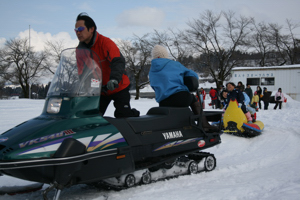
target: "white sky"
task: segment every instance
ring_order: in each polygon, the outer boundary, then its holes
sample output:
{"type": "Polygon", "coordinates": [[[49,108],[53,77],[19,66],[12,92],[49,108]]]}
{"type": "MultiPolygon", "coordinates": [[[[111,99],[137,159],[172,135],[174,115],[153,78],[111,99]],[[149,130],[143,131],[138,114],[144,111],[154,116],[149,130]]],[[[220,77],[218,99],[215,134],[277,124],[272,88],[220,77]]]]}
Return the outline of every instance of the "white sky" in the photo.
{"type": "Polygon", "coordinates": [[[295,23],[300,23],[300,0],[150,0],[113,0],[107,1],[99,0],[95,1],[89,0],[54,0],[50,1],[36,0],[25,1],[23,0],[0,0],[1,31],[0,32],[0,48],[4,44],[6,40],[18,37],[24,38],[29,36],[29,26],[30,24],[31,45],[38,50],[42,49],[44,40],[63,40],[65,43],[65,47],[72,47],[77,45],[78,41],[74,32],[75,20],[77,16],[80,12],[86,12],[93,18],[97,25],[99,33],[111,38],[129,39],[135,34],[140,36],[151,32],[155,29],[162,31],[171,28],[182,30],[187,28],[186,22],[196,18],[207,9],[216,12],[232,10],[238,15],[250,16],[255,18],[259,22],[263,21],[285,25],[285,19],[292,19],[295,23]]]}

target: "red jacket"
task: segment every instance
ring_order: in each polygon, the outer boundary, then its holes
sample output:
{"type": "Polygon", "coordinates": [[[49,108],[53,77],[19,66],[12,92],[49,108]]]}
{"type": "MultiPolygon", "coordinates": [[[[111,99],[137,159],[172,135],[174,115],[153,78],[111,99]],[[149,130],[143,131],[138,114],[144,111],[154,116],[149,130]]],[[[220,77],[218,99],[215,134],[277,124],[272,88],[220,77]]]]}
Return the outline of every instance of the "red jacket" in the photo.
{"type": "Polygon", "coordinates": [[[97,32],[96,32],[92,42],[89,46],[84,43],[80,43],[78,47],[82,47],[89,48],[95,52],[100,58],[101,62],[102,76],[102,85],[105,86],[109,80],[115,79],[119,82],[118,86],[119,87],[112,91],[108,90],[107,91],[106,93],[102,92],[102,95],[110,95],[118,92],[126,88],[130,85],[130,81],[127,75],[126,76],[125,65],[125,60],[116,44],[109,38],[102,35],[97,32]]]}
{"type": "Polygon", "coordinates": [[[209,93],[209,94],[211,98],[211,100],[216,100],[217,98],[217,91],[215,89],[211,89],[209,93]]]}

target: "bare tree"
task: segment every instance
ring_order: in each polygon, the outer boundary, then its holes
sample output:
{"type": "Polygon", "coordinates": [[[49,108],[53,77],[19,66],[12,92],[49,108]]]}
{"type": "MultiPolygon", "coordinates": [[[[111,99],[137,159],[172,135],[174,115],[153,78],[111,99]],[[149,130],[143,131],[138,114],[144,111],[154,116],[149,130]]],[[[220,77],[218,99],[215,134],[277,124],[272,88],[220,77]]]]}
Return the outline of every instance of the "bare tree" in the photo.
{"type": "Polygon", "coordinates": [[[11,82],[13,84],[21,86],[25,99],[29,97],[30,85],[43,75],[44,63],[46,59],[46,54],[43,52],[34,52],[31,47],[29,47],[28,43],[28,39],[14,39],[6,42],[5,47],[1,51],[0,66],[1,70],[3,70],[0,76],[7,81],[11,82]]]}
{"type": "Polygon", "coordinates": [[[299,64],[300,62],[300,57],[299,59],[300,53],[300,39],[295,37],[294,30],[300,27],[300,24],[298,24],[292,23],[292,21],[287,19],[286,21],[288,28],[289,33],[286,41],[283,42],[286,49],[287,54],[290,61],[290,64],[299,64]]]}
{"type": "Polygon", "coordinates": [[[269,26],[267,38],[268,42],[271,44],[274,51],[275,56],[274,57],[275,63],[272,64],[275,65],[295,64],[299,63],[299,38],[296,38],[294,32],[295,29],[300,27],[300,25],[292,23],[291,20],[286,20],[287,24],[287,33],[284,33],[284,26],[273,23],[270,23],[269,26]]]}
{"type": "Polygon", "coordinates": [[[260,56],[259,62],[259,66],[264,67],[262,66],[267,66],[270,61],[269,59],[272,52],[272,47],[270,43],[268,42],[267,38],[267,34],[269,30],[269,28],[264,22],[257,24],[256,25],[254,21],[253,23],[254,27],[254,32],[255,32],[251,37],[251,44],[250,46],[254,48],[256,53],[258,53],[260,56]]]}
{"type": "Polygon", "coordinates": [[[226,13],[224,12],[214,15],[212,11],[206,11],[204,14],[200,15],[199,19],[195,19],[187,23],[190,28],[186,30],[185,41],[195,49],[202,57],[201,64],[207,68],[210,74],[216,83],[218,88],[222,84],[225,79],[230,76],[232,68],[238,64],[239,59],[234,57],[234,53],[238,50],[243,51],[243,49],[247,44],[246,39],[250,32],[250,26],[253,19],[240,16],[239,18],[235,18],[235,14],[230,11],[226,13]],[[221,20],[225,20],[224,26],[221,24],[221,20]]]}
{"type": "Polygon", "coordinates": [[[269,26],[267,38],[268,41],[272,46],[274,57],[273,55],[274,63],[273,61],[272,65],[283,65],[287,63],[287,58],[285,48],[283,42],[283,41],[287,39],[287,35],[284,35],[280,32],[282,32],[283,26],[274,23],[270,23],[269,26]]]}
{"type": "Polygon", "coordinates": [[[118,43],[118,46],[122,54],[125,58],[126,62],[126,70],[127,70],[133,74],[135,82],[136,95],[135,99],[139,99],[140,93],[140,89],[142,89],[145,85],[149,84],[148,75],[150,67],[151,48],[149,45],[148,33],[145,36],[139,37],[135,35],[133,39],[130,41],[124,41],[124,40],[118,43]]]}
{"type": "Polygon", "coordinates": [[[47,70],[52,74],[54,74],[57,66],[58,66],[59,62],[60,62],[61,52],[65,49],[64,42],[63,40],[57,41],[48,41],[50,40],[46,41],[45,52],[47,52],[48,56],[47,57],[47,64],[45,65],[45,69],[47,70]]]}

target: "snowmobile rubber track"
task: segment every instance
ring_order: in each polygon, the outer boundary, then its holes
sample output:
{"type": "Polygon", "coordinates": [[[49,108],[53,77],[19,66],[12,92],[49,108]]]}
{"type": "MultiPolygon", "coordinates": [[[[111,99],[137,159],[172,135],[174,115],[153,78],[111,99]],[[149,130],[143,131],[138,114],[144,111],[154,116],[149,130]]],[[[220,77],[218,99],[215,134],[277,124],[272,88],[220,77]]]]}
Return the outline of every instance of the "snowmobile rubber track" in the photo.
{"type": "MultiPolygon", "coordinates": [[[[99,189],[121,191],[119,190],[127,189],[130,187],[124,186],[120,186],[108,183],[109,182],[102,181],[98,181],[100,182],[89,184],[99,189]]],[[[207,156],[212,156],[215,160],[215,167],[212,169],[215,169],[216,165],[216,160],[214,154],[212,154],[208,152],[196,152],[194,153],[193,153],[186,155],[186,159],[187,158],[191,160],[199,161],[199,162],[203,159],[209,157],[207,156]]],[[[172,179],[180,177],[178,176],[183,176],[188,175],[190,174],[181,174],[179,175],[175,175],[155,180],[151,180],[151,182],[146,184],[151,184],[160,181],[168,180],[172,179]]],[[[168,168],[168,165],[159,164],[156,166],[162,167],[155,170],[163,169],[167,170],[173,167],[168,168]]],[[[138,183],[131,187],[141,186],[139,185],[145,185],[144,183],[140,182],[138,183]]],[[[202,170],[197,172],[196,174],[207,171],[209,171],[204,169],[202,170]]],[[[151,173],[152,169],[151,171],[149,167],[149,172],[151,173]]]]}

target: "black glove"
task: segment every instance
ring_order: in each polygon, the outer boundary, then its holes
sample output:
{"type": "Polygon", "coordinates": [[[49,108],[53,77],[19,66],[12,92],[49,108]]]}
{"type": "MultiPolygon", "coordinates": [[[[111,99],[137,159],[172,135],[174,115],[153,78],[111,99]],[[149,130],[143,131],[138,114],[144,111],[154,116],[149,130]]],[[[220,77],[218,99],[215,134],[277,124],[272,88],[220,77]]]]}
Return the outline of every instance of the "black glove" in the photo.
{"type": "Polygon", "coordinates": [[[118,87],[118,81],[113,79],[113,80],[108,81],[107,85],[107,89],[112,91],[116,88],[118,87]]]}

